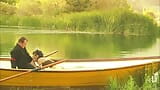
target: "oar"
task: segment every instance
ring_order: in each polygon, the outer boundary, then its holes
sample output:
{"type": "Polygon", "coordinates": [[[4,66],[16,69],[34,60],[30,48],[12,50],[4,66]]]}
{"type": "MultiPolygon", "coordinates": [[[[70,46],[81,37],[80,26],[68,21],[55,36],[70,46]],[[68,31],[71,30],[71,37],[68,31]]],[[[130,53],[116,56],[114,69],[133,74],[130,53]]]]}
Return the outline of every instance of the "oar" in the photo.
{"type": "MultiPolygon", "coordinates": [[[[16,59],[12,58],[0,57],[0,60],[6,60],[6,61],[10,60],[14,60],[16,59]]],[[[58,52],[57,50],[55,51],[54,51],[42,57],[47,57],[52,55],[58,52]]]]}
{"type": "Polygon", "coordinates": [[[17,74],[11,76],[1,79],[0,78],[0,82],[1,82],[11,79],[24,75],[35,71],[41,70],[45,68],[59,64],[67,60],[59,60],[59,61],[49,64],[46,65],[41,67],[30,70],[28,70],[28,71],[17,74]]]}
{"type": "MultiPolygon", "coordinates": [[[[134,60],[143,60],[152,59],[150,60],[156,59],[160,59],[160,56],[149,56],[147,57],[137,57],[123,58],[106,58],[92,59],[67,59],[67,62],[91,62],[94,61],[92,62],[106,61],[121,61],[134,60]]],[[[50,60],[56,61],[58,60],[52,59],[50,60]]]]}
{"type": "Polygon", "coordinates": [[[58,52],[57,50],[55,51],[54,51],[44,56],[45,57],[47,57],[52,55],[58,52]]]}
{"type": "Polygon", "coordinates": [[[16,59],[4,57],[0,57],[0,60],[7,61],[14,60],[16,59]]]}

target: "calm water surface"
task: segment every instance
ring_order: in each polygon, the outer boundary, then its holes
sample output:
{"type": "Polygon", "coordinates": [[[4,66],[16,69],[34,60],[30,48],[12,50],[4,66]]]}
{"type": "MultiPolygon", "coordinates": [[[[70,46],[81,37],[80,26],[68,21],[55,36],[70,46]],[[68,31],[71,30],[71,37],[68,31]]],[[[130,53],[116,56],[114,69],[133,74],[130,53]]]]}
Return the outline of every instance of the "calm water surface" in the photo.
{"type": "Polygon", "coordinates": [[[27,47],[28,50],[30,54],[31,54],[33,50],[38,49],[42,50],[44,54],[50,53],[51,52],[55,50],[59,51],[60,52],[54,55],[53,54],[53,58],[103,58],[120,57],[124,57],[145,56],[153,56],[160,55],[160,39],[153,36],[124,36],[112,35],[88,34],[68,33],[52,33],[51,31],[47,31],[47,33],[42,31],[20,30],[4,29],[0,29],[0,55],[3,56],[10,56],[9,53],[16,43],[18,38],[22,36],[23,36],[27,37],[29,41],[27,47]]]}
{"type": "MultiPolygon", "coordinates": [[[[78,33],[58,32],[49,31],[25,30],[21,29],[17,30],[8,28],[1,28],[0,31],[0,56],[10,56],[9,52],[11,51],[11,50],[15,45],[19,37],[23,36],[27,37],[29,41],[27,47],[28,50],[31,55],[33,51],[33,50],[38,49],[42,50],[44,54],[50,53],[51,52],[56,50],[60,51],[58,53],[52,56],[52,58],[58,59],[63,58],[81,59],[86,58],[118,58],[123,57],[152,56],[156,56],[160,55],[160,39],[153,36],[126,36],[114,35],[94,34],[90,34],[84,33],[82,34],[78,33]]],[[[48,88],[42,89],[38,88],[34,88],[34,90],[105,90],[104,86],[101,87],[97,86],[93,86],[91,87],[66,87],[60,88],[62,87],[48,88]]],[[[17,88],[16,86],[17,90],[28,90],[24,88],[26,87],[17,88]]],[[[5,89],[9,89],[6,87],[2,88],[5,89]]],[[[15,89],[15,86],[11,88],[15,89]]],[[[28,89],[32,89],[31,87],[28,89]]]]}

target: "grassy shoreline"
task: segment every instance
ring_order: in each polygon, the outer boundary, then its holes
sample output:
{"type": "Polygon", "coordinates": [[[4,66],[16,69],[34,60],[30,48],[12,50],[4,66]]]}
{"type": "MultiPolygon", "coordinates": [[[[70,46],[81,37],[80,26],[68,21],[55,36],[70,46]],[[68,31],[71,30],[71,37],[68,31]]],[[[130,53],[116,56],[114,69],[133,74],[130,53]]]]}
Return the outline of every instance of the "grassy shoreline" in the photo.
{"type": "Polygon", "coordinates": [[[55,17],[52,16],[48,17],[44,16],[19,16],[13,15],[15,16],[4,15],[0,15],[0,26],[3,27],[3,26],[6,27],[6,26],[11,27],[13,26],[15,28],[32,28],[36,30],[37,29],[57,30],[73,31],[92,32],[98,32],[110,34],[130,35],[158,35],[157,32],[159,32],[158,27],[151,18],[135,13],[129,10],[123,10],[119,11],[117,8],[116,10],[108,11],[101,11],[83,12],[71,13],[59,15],[55,17]]]}
{"type": "Polygon", "coordinates": [[[149,89],[153,90],[151,89],[158,90],[160,87],[160,69],[158,72],[157,70],[157,75],[153,74],[155,75],[150,75],[145,73],[144,82],[142,86],[140,87],[139,87],[133,77],[131,75],[125,84],[123,84],[119,83],[119,81],[115,79],[111,79],[110,82],[109,88],[108,86],[107,89],[112,90],[118,89],[119,90],[151,90],[149,89]],[[154,81],[154,80],[156,77],[157,79],[154,81]]]}

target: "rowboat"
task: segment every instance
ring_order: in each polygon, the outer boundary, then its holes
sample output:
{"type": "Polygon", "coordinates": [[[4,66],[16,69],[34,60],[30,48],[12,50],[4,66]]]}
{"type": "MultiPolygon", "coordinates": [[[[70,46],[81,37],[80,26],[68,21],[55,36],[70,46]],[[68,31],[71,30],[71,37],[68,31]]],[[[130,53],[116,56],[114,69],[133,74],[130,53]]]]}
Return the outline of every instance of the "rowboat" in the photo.
{"type": "MultiPolygon", "coordinates": [[[[131,76],[136,79],[138,80],[137,77],[142,77],[146,71],[152,71],[153,73],[158,71],[159,69],[160,71],[160,59],[156,59],[152,60],[153,59],[139,60],[141,59],[133,60],[111,60],[99,59],[93,60],[95,59],[88,60],[84,60],[76,59],[78,60],[69,59],[65,62],[61,63],[49,68],[46,68],[42,70],[33,72],[14,78],[4,81],[0,82],[0,86],[86,86],[101,85],[105,85],[109,84],[110,81],[115,78],[120,81],[126,81],[131,76]]],[[[20,73],[25,72],[29,69],[14,69],[10,68],[10,62],[1,60],[0,63],[0,79],[14,75],[20,73]]]]}

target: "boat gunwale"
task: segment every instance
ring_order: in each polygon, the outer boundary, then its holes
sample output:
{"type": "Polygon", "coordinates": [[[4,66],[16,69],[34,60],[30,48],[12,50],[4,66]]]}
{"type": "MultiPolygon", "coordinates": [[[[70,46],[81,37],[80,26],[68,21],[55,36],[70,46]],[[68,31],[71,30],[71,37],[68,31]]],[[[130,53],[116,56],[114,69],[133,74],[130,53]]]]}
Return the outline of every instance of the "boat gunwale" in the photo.
{"type": "MultiPolygon", "coordinates": [[[[47,73],[49,72],[50,73],[56,72],[57,73],[62,73],[75,72],[88,72],[99,71],[103,71],[116,70],[121,69],[132,68],[142,66],[153,64],[159,63],[160,65],[160,61],[153,61],[155,62],[151,62],[143,64],[128,66],[124,67],[112,68],[101,69],[97,69],[83,70],[53,70],[47,71],[49,70],[43,71],[33,71],[35,72],[42,73],[40,72],[47,73]]],[[[33,70],[31,69],[10,69],[0,68],[0,70],[13,71],[24,72],[29,70],[33,70]]]]}

